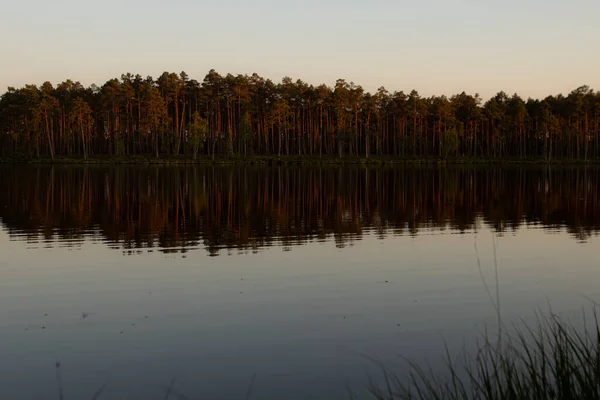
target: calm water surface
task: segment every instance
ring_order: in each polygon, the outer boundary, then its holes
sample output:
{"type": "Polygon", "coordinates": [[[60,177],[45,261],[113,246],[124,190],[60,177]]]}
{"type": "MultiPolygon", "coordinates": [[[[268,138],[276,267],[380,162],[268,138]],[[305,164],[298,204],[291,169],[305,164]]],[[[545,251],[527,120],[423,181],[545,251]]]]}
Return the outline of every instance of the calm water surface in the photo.
{"type": "Polygon", "coordinates": [[[55,364],[59,361],[65,399],[91,399],[100,385],[109,382],[100,399],[162,399],[173,377],[176,392],[194,399],[244,399],[254,375],[250,399],[346,399],[346,384],[361,394],[369,375],[377,372],[365,355],[375,356],[402,371],[403,365],[398,356],[429,361],[435,369],[440,365],[445,340],[454,353],[468,346],[484,328],[494,329],[496,316],[485,286],[495,290],[494,252],[497,263],[502,317],[507,321],[530,320],[537,308],[551,304],[555,312],[575,320],[591,299],[600,300],[600,254],[597,250],[600,221],[600,170],[579,168],[499,169],[420,168],[388,169],[334,168],[312,169],[239,168],[0,167],[0,397],[14,399],[58,398],[55,364]]]}

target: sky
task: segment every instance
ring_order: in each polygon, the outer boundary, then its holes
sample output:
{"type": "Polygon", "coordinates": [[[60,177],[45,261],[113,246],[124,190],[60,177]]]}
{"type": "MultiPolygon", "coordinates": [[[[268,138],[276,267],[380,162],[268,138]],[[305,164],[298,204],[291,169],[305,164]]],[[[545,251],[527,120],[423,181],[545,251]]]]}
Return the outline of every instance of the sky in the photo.
{"type": "Polygon", "coordinates": [[[384,85],[389,91],[415,89],[425,96],[465,92],[488,98],[501,90],[527,97],[544,97],[551,94],[566,93],[584,84],[600,90],[600,53],[597,49],[600,32],[600,0],[410,0],[306,0],[293,2],[285,0],[143,0],[21,0],[13,2],[1,0],[3,11],[0,16],[0,94],[9,86],[19,87],[29,83],[40,84],[47,80],[55,84],[70,79],[89,85],[95,83],[99,85],[126,72],[157,77],[164,71],[184,72],[200,82],[211,68],[222,74],[257,74],[278,82],[286,76],[313,84],[333,85],[338,77],[354,82],[371,92],[384,85]]]}

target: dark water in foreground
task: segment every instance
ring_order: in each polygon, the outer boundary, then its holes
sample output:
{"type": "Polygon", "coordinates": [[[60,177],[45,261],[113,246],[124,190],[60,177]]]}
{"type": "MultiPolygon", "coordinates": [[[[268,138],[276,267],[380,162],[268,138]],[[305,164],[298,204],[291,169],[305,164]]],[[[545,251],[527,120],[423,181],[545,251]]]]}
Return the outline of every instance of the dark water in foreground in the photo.
{"type": "Polygon", "coordinates": [[[507,321],[529,320],[537,309],[551,303],[554,312],[577,319],[590,298],[600,301],[600,254],[597,250],[600,221],[600,170],[579,168],[529,169],[388,169],[158,168],[0,167],[0,398],[18,399],[58,398],[55,363],[60,360],[65,399],[89,399],[105,381],[109,384],[100,399],[163,399],[172,378],[176,378],[176,391],[194,399],[244,399],[255,374],[250,399],[347,399],[346,384],[360,392],[374,368],[364,355],[373,355],[393,365],[402,364],[397,355],[430,362],[435,369],[444,353],[444,339],[454,353],[471,342],[485,326],[493,330],[496,316],[485,286],[495,289],[494,256],[496,252],[502,317],[507,321]]]}

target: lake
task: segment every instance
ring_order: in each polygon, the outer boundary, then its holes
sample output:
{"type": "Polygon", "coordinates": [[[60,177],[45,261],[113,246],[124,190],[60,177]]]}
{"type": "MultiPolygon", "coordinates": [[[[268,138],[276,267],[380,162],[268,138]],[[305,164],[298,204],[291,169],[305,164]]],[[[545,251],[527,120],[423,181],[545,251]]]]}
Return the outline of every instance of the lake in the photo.
{"type": "Polygon", "coordinates": [[[429,363],[435,371],[442,364],[445,342],[453,354],[471,346],[484,330],[497,328],[496,298],[500,298],[500,316],[508,323],[533,320],[536,312],[549,306],[558,314],[576,320],[593,300],[600,300],[600,239],[600,170],[589,167],[486,168],[434,167],[377,168],[349,167],[295,168],[236,167],[65,167],[1,166],[0,173],[0,386],[3,399],[57,398],[60,384],[66,399],[91,399],[103,384],[108,383],[99,399],[163,399],[173,379],[172,398],[233,399],[348,399],[347,386],[363,399],[369,375],[379,376],[371,356],[404,373],[404,358],[429,363]]]}

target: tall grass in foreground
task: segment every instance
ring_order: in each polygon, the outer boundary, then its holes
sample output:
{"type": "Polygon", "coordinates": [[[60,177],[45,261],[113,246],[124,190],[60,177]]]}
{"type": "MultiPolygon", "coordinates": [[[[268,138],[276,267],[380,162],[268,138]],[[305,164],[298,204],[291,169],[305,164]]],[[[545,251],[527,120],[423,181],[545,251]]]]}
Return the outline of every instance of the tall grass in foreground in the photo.
{"type": "Polygon", "coordinates": [[[454,361],[447,350],[443,375],[438,375],[414,362],[409,362],[410,370],[408,378],[395,376],[382,366],[384,385],[379,385],[370,380],[369,389],[374,398],[378,400],[413,399],[503,399],[600,399],[600,329],[595,307],[593,322],[589,327],[584,314],[582,329],[578,329],[571,323],[563,320],[553,314],[539,314],[535,326],[526,325],[516,326],[510,331],[503,327],[496,340],[491,341],[485,333],[473,352],[464,351],[458,362],[454,361]]]}

